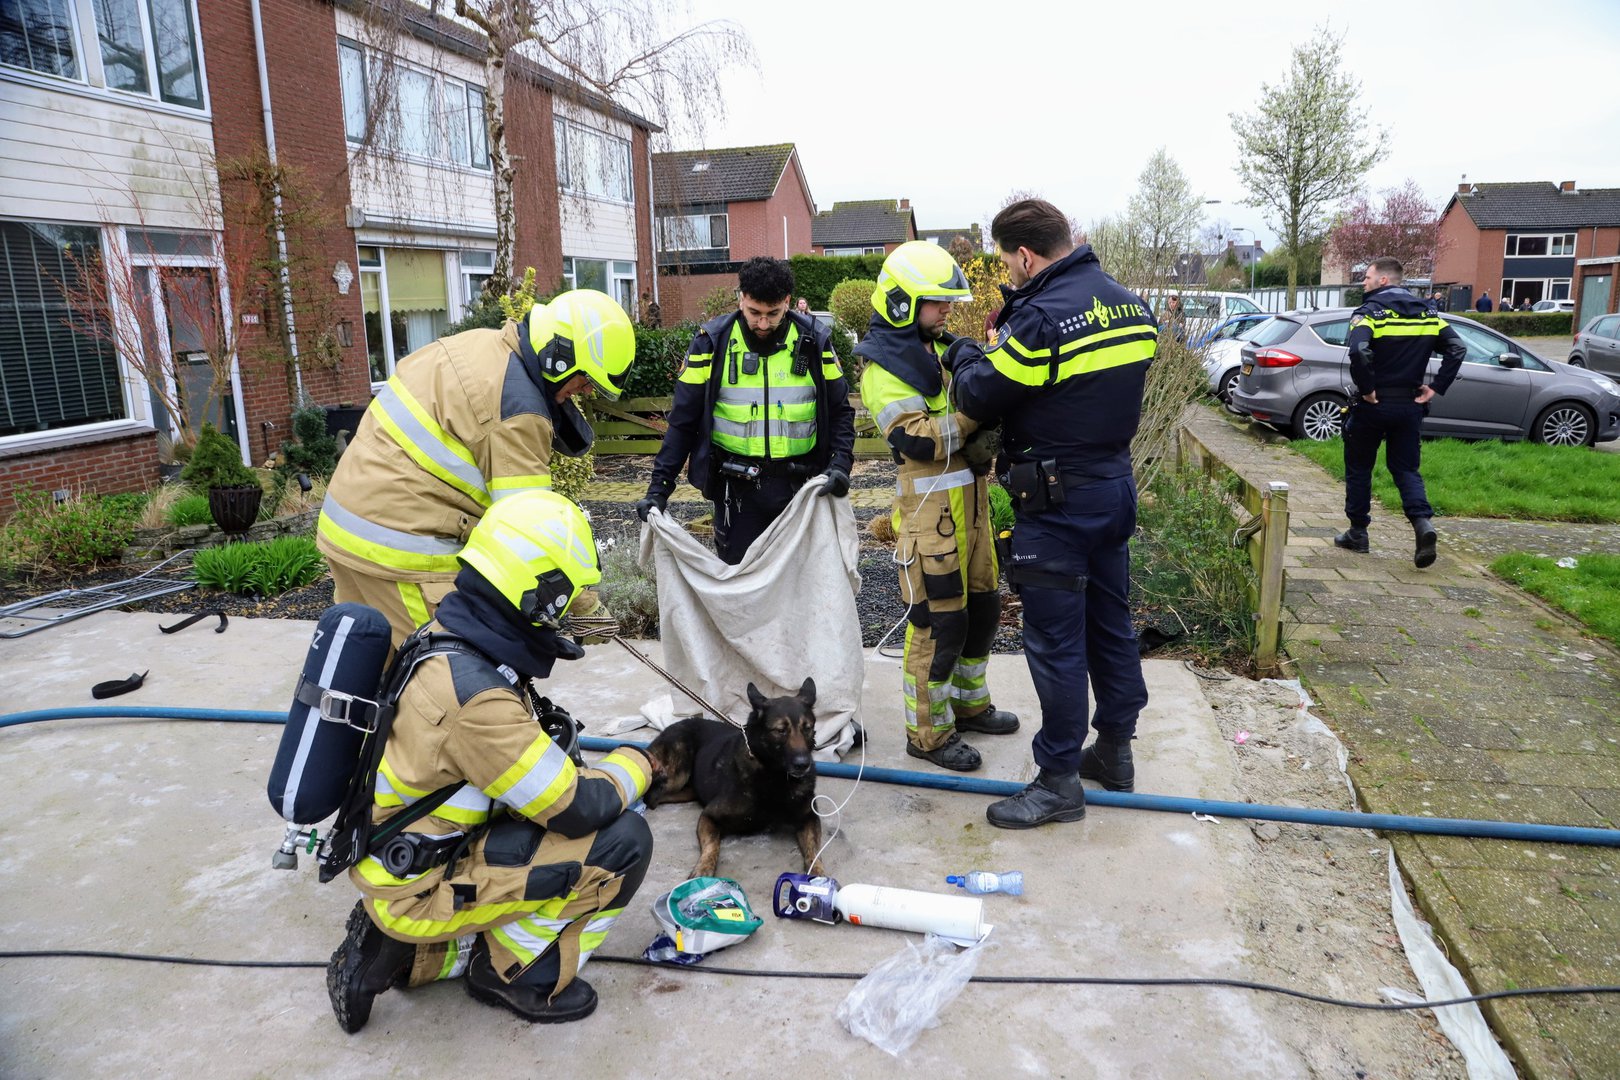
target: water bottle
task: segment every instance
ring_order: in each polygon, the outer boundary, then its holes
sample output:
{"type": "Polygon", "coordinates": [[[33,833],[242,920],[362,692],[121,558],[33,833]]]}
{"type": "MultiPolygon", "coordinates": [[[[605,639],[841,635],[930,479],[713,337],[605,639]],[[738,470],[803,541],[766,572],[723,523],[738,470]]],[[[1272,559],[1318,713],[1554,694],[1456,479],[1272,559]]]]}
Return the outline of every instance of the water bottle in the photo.
{"type": "Polygon", "coordinates": [[[980,871],[973,871],[963,875],[949,875],[946,880],[948,884],[952,884],[964,889],[971,894],[981,895],[999,892],[1008,895],[1018,896],[1023,894],[1023,883],[1022,872],[1012,871],[999,873],[980,871]]]}

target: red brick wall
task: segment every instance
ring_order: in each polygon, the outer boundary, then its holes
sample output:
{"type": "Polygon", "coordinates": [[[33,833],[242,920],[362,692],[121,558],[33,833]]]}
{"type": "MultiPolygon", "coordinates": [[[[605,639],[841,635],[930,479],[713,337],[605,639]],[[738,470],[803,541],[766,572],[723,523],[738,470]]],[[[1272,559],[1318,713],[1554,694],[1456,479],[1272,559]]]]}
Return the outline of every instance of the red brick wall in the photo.
{"type": "MultiPolygon", "coordinates": [[[[370,394],[354,236],[343,220],[350,194],[333,10],[325,0],[265,0],[261,3],[278,160],[299,177],[293,182],[300,194],[318,204],[323,222],[289,237],[295,260],[308,263],[293,288],[311,312],[296,324],[301,355],[307,357],[321,335],[346,320],[352,341],[334,369],[307,358],[301,365],[305,391],[318,403],[365,402],[370,394]],[[346,296],[341,295],[330,274],[341,259],[356,276],[346,296]],[[329,316],[332,325],[320,325],[316,311],[329,316]]],[[[223,162],[264,153],[265,141],[250,8],[239,0],[199,0],[199,12],[208,68],[216,153],[223,162]]],[[[266,439],[275,447],[289,435],[293,390],[291,366],[278,356],[245,364],[241,379],[251,457],[263,458],[266,439]]],[[[278,312],[281,298],[274,288],[247,288],[233,282],[233,301],[239,313],[260,312],[260,326],[239,327],[248,349],[268,347],[266,308],[278,312]]],[[[244,220],[257,193],[249,183],[221,180],[227,224],[244,220]]],[[[227,265],[243,266],[250,241],[231,232],[227,265]]]]}
{"type": "Polygon", "coordinates": [[[77,438],[71,445],[28,450],[0,450],[0,521],[9,516],[15,508],[15,492],[26,487],[49,492],[62,489],[105,495],[146,490],[156,482],[158,461],[155,431],[150,430],[77,438]]]}
{"type": "Polygon", "coordinates": [[[653,224],[651,220],[650,163],[650,155],[647,131],[634,127],[632,137],[632,159],[631,164],[635,205],[635,226],[637,238],[637,292],[651,298],[656,274],[653,246],[653,224]]]}
{"type": "Polygon", "coordinates": [[[1497,234],[1496,263],[1493,276],[1482,272],[1481,264],[1482,252],[1481,234],[1460,204],[1453,203],[1442,219],[1439,231],[1439,252],[1433,277],[1436,282],[1446,282],[1470,285],[1475,299],[1483,289],[1489,289],[1494,301],[1500,288],[1501,234],[1497,234]]]}
{"type": "Polygon", "coordinates": [[[661,302],[662,324],[668,326],[683,320],[699,322],[702,318],[701,305],[704,299],[719,286],[735,290],[737,283],[736,272],[727,273],[675,274],[659,277],[661,302]]]}
{"type": "Polygon", "coordinates": [[[1577,231],[1576,260],[1587,258],[1620,255],[1620,226],[1613,227],[1585,228],[1577,231]]]}

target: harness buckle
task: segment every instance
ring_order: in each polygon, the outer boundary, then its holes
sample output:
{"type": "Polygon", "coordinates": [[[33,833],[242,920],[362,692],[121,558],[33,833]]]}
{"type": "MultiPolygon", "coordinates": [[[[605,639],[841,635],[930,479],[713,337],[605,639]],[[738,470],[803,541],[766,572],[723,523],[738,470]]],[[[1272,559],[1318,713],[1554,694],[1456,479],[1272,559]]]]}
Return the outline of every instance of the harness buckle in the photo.
{"type": "Polygon", "coordinates": [[[343,724],[367,734],[374,734],[377,730],[377,723],[380,710],[378,702],[345,692],[331,689],[321,689],[319,709],[322,719],[343,724]]]}

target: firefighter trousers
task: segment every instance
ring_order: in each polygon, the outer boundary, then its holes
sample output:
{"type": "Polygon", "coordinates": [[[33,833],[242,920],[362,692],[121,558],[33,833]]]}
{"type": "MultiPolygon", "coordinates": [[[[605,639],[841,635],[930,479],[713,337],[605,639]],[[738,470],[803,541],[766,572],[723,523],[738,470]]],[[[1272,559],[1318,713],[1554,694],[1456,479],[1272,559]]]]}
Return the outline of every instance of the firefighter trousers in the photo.
{"type": "Polygon", "coordinates": [[[454,574],[450,573],[427,580],[394,580],[360,572],[332,560],[328,560],[334,584],[334,603],[356,602],[375,608],[387,618],[392,632],[392,645],[395,651],[409,634],[432,618],[439,604],[454,588],[454,574]]]}

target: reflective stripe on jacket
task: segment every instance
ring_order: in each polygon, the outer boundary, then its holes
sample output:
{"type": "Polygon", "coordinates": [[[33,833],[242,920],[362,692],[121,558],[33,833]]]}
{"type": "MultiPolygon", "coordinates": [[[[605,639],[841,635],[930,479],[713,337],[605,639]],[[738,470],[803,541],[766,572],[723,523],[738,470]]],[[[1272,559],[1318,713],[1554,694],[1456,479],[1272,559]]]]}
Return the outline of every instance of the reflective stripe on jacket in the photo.
{"type": "Polygon", "coordinates": [[[723,364],[710,435],[715,445],[738,457],[779,459],[799,457],[812,451],[817,439],[815,379],[808,370],[800,376],[791,370],[799,345],[799,327],[790,324],[781,349],[767,357],[749,353],[739,321],[734,325],[727,349],[717,353],[715,362],[723,364]],[[750,375],[748,355],[755,355],[750,375]]]}

